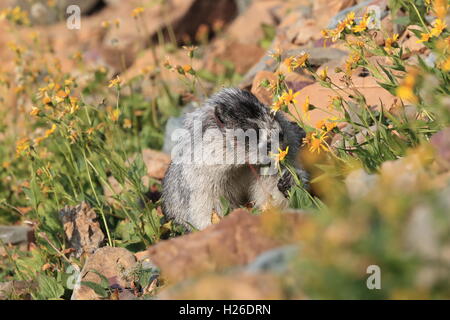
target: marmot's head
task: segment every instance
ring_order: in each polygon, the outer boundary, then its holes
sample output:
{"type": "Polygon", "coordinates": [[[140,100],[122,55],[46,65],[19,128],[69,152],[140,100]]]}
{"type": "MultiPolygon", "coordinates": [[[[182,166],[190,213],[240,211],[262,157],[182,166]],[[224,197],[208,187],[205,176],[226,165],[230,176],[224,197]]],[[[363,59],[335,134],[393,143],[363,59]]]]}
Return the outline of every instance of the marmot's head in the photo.
{"type": "Polygon", "coordinates": [[[305,135],[305,131],[294,122],[290,122],[279,112],[274,115],[268,107],[263,104],[250,92],[234,88],[228,88],[222,90],[214,95],[208,100],[207,104],[213,108],[214,112],[212,124],[209,128],[219,129],[222,135],[224,135],[228,146],[234,146],[234,148],[228,148],[225,152],[229,158],[235,155],[246,163],[250,163],[260,165],[266,165],[270,163],[270,152],[278,153],[278,148],[285,150],[289,145],[289,155],[292,160],[295,157],[305,135]]]}

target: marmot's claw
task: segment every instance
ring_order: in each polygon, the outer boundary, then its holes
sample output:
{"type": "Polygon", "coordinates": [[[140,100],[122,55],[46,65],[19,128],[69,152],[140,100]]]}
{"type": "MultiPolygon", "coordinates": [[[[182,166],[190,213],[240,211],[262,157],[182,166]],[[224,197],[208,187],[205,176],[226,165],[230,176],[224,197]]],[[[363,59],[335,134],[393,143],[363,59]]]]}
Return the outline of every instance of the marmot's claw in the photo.
{"type": "Polygon", "coordinates": [[[289,171],[286,170],[282,176],[280,178],[277,184],[277,186],[280,192],[287,198],[288,196],[288,192],[293,185],[294,183],[294,179],[289,171]]]}

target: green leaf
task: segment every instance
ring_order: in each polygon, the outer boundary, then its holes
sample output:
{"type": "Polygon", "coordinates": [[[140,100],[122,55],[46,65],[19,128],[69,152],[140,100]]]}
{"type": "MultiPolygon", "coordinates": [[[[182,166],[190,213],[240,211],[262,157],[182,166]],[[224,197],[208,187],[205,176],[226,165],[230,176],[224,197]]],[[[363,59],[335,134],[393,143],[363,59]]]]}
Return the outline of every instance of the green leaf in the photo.
{"type": "Polygon", "coordinates": [[[396,90],[397,86],[395,85],[388,84],[379,82],[377,82],[380,86],[390,92],[391,94],[396,95],[396,90]]]}
{"type": "Polygon", "coordinates": [[[220,200],[222,208],[222,212],[224,216],[225,216],[230,213],[230,203],[226,198],[222,196],[221,198],[220,196],[220,200]]]}
{"type": "Polygon", "coordinates": [[[109,280],[102,274],[95,270],[91,270],[88,272],[92,272],[98,275],[99,276],[101,281],[100,284],[103,288],[108,289],[109,287],[109,280]]]}
{"type": "Polygon", "coordinates": [[[404,16],[402,17],[398,17],[392,21],[395,22],[393,23],[404,26],[408,26],[411,22],[409,17],[408,16],[404,16]]]}
{"type": "Polygon", "coordinates": [[[103,288],[100,284],[90,281],[82,281],[81,284],[82,285],[86,286],[92,289],[96,294],[102,298],[107,298],[109,295],[106,289],[103,288]]]}
{"type": "Polygon", "coordinates": [[[55,278],[45,275],[41,274],[38,278],[38,291],[35,297],[39,300],[57,299],[61,297],[64,293],[64,288],[60,283],[59,284],[55,278]]]}

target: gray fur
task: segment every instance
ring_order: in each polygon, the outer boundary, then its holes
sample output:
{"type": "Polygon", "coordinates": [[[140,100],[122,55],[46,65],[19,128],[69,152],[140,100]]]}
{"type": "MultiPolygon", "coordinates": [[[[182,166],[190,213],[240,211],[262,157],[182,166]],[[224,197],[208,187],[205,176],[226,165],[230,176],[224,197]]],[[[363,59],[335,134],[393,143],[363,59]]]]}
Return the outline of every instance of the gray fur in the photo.
{"type": "MultiPolygon", "coordinates": [[[[286,190],[292,183],[284,173],[281,178],[278,173],[270,175],[260,175],[259,171],[263,164],[218,164],[210,165],[194,163],[193,164],[179,163],[172,161],[164,178],[162,196],[164,214],[189,228],[203,229],[211,224],[211,217],[213,212],[223,215],[221,203],[221,196],[229,201],[231,208],[236,208],[252,202],[258,207],[262,207],[270,203],[275,206],[286,207],[289,201],[285,198],[286,190]]],[[[215,129],[215,134],[224,135],[226,129],[265,129],[269,131],[271,136],[281,134],[280,143],[283,150],[289,145],[288,161],[294,164],[302,139],[305,135],[304,131],[295,124],[291,123],[279,112],[273,116],[267,107],[259,102],[255,96],[249,92],[233,88],[226,88],[215,94],[200,108],[191,113],[187,114],[184,123],[184,128],[190,132],[194,132],[194,121],[201,120],[203,125],[202,136],[209,129],[215,129]]],[[[183,135],[176,142],[175,147],[179,150],[182,157],[193,158],[192,143],[190,137],[183,135]]],[[[203,144],[203,151],[222,150],[220,157],[225,156],[223,140],[215,139],[213,134],[213,139],[203,144]]],[[[302,169],[298,168],[300,178],[305,179],[306,175],[302,169]]]]}

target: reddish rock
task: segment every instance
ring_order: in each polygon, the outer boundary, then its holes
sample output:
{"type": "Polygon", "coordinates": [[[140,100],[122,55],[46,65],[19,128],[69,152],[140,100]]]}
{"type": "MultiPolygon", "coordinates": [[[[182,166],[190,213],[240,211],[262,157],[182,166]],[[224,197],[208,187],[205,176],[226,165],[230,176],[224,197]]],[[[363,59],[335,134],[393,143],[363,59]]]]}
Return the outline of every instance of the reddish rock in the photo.
{"type": "Polygon", "coordinates": [[[277,17],[278,11],[282,10],[285,6],[284,2],[279,0],[269,0],[265,1],[254,1],[245,12],[234,20],[226,30],[224,36],[212,42],[206,53],[204,68],[216,73],[222,73],[225,69],[223,62],[231,62],[238,73],[242,74],[248,71],[265,54],[266,50],[260,47],[259,43],[264,38],[263,25],[271,25],[276,26],[278,22],[277,17]]]}
{"type": "MultiPolygon", "coordinates": [[[[127,271],[133,270],[136,263],[136,259],[132,253],[123,248],[105,247],[99,249],[91,256],[87,260],[81,272],[81,281],[85,281],[94,282],[100,284],[101,279],[94,271],[96,271],[108,279],[110,286],[116,287],[127,288],[131,287],[131,282],[126,276],[127,271]]],[[[101,298],[90,288],[84,285],[75,286],[71,300],[97,300],[101,298]]]]}
{"type": "Polygon", "coordinates": [[[269,71],[265,71],[263,70],[256,74],[255,78],[253,80],[251,91],[258,99],[258,100],[267,105],[271,105],[273,97],[271,91],[267,88],[265,88],[260,85],[262,81],[269,80],[267,81],[273,82],[272,83],[276,81],[277,79],[274,73],[269,71]]]}
{"type": "Polygon", "coordinates": [[[206,55],[205,60],[204,68],[216,73],[222,73],[225,69],[224,63],[231,62],[238,73],[243,74],[249,70],[259,59],[263,57],[266,51],[258,45],[242,43],[235,40],[221,38],[211,44],[206,55]]]}
{"type": "Polygon", "coordinates": [[[284,2],[279,0],[268,0],[264,1],[254,1],[246,11],[232,22],[226,31],[226,37],[236,40],[241,43],[250,44],[257,44],[262,39],[264,35],[262,27],[263,24],[275,26],[277,24],[276,15],[276,10],[278,10],[284,6],[284,2]]]}
{"type": "Polygon", "coordinates": [[[294,214],[267,212],[259,216],[253,215],[242,209],[238,209],[227,216],[219,223],[199,232],[192,233],[158,243],[147,250],[136,254],[138,260],[148,259],[161,269],[163,277],[175,282],[207,272],[219,271],[231,266],[242,265],[249,263],[260,254],[281,244],[295,241],[293,234],[296,224],[300,222],[302,217],[298,214],[294,214]],[[281,234],[273,230],[281,226],[285,232],[281,234]]]}
{"type": "Polygon", "coordinates": [[[163,178],[171,160],[169,155],[163,152],[150,149],[144,149],[142,152],[143,160],[147,167],[147,176],[157,179],[161,179],[163,178]]]}
{"type": "Polygon", "coordinates": [[[411,30],[412,29],[417,29],[417,27],[408,27],[408,28],[401,36],[398,41],[399,45],[403,48],[404,52],[402,58],[406,59],[414,55],[423,53],[427,50],[426,46],[422,43],[417,41],[419,40],[411,30]]]}
{"type": "MultiPolygon", "coordinates": [[[[154,51],[151,49],[146,49],[140,53],[129,69],[125,71],[121,77],[124,81],[128,81],[137,76],[143,76],[142,80],[140,80],[143,94],[148,97],[153,97],[158,94],[161,87],[159,85],[155,85],[155,77],[165,82],[172,92],[181,94],[185,92],[186,86],[182,79],[184,77],[174,70],[169,70],[162,65],[167,59],[174,67],[178,65],[182,66],[189,64],[196,70],[200,69],[201,64],[196,58],[190,60],[185,50],[178,50],[172,53],[167,53],[163,47],[156,47],[154,51]],[[156,52],[156,60],[154,54],[156,52]]],[[[158,80],[158,84],[162,83],[158,80]]]]}
{"type": "MultiPolygon", "coordinates": [[[[294,115],[298,115],[304,119],[309,125],[313,126],[320,120],[334,116],[341,117],[340,113],[336,110],[330,108],[332,98],[336,96],[336,93],[331,89],[323,87],[317,82],[302,89],[296,99],[298,103],[294,106],[290,106],[290,110],[294,115]],[[303,116],[301,107],[308,96],[311,104],[323,110],[315,109],[309,112],[308,113],[308,117],[303,116]]],[[[364,96],[369,106],[380,106],[380,100],[387,109],[395,105],[398,99],[386,90],[379,86],[375,78],[368,76],[358,76],[358,69],[353,74],[352,78],[354,85],[364,96]]],[[[329,70],[329,76],[335,84],[345,88],[345,84],[342,80],[342,73],[339,74],[329,70]]],[[[344,94],[342,98],[349,100],[350,98],[344,94]]]]}
{"type": "Polygon", "coordinates": [[[97,220],[97,215],[88,203],[84,202],[79,205],[73,207],[67,206],[62,210],[60,212],[60,218],[63,225],[65,234],[71,247],[75,249],[76,256],[79,257],[83,254],[92,254],[95,250],[99,248],[104,239],[104,235],[97,220]]]}
{"type": "Polygon", "coordinates": [[[159,299],[168,300],[166,299],[177,300],[183,299],[230,300],[264,300],[281,299],[285,298],[283,294],[282,282],[276,276],[269,274],[264,274],[234,273],[227,275],[206,275],[195,281],[179,287],[172,287],[162,291],[158,296],[159,299]]]}
{"type": "Polygon", "coordinates": [[[316,20],[318,26],[322,28],[326,28],[332,17],[336,15],[344,9],[354,5],[356,1],[352,0],[315,0],[313,3],[313,11],[312,15],[316,20]]]}
{"type": "Polygon", "coordinates": [[[291,36],[291,42],[297,45],[302,45],[306,44],[311,41],[315,41],[322,38],[321,31],[323,28],[318,25],[316,19],[308,19],[303,21],[298,27],[298,32],[291,36]]]}

